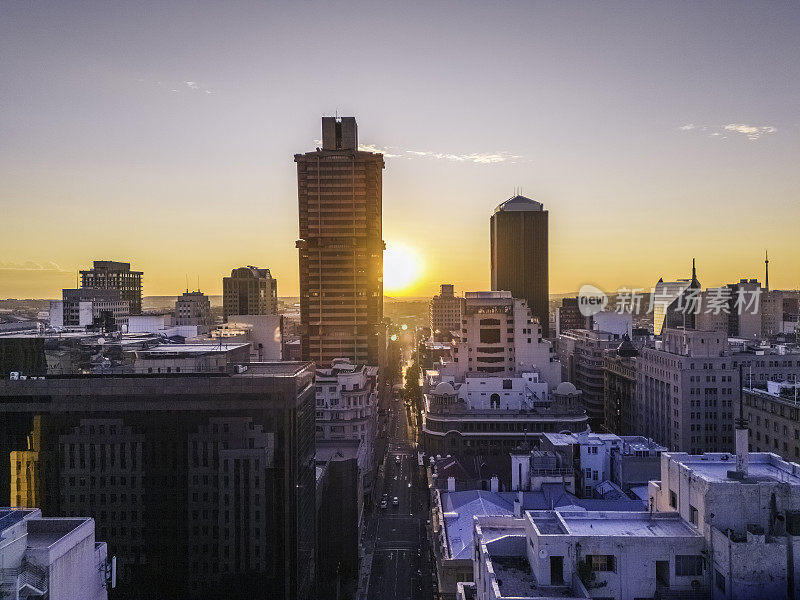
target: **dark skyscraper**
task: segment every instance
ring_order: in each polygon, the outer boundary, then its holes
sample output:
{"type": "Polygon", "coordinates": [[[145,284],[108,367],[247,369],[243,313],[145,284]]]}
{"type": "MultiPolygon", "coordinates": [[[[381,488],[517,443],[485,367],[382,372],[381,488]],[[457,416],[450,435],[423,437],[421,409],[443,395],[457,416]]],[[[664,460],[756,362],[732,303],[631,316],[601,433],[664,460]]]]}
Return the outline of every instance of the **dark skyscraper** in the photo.
{"type": "Polygon", "coordinates": [[[543,337],[549,337],[549,282],[548,259],[548,211],[544,210],[542,204],[518,194],[497,206],[490,220],[491,233],[491,284],[492,290],[511,292],[513,297],[526,300],[533,316],[539,319],[543,337]]]}
{"type": "Polygon", "coordinates": [[[38,379],[0,381],[0,498],[14,506],[37,506],[47,515],[91,515],[118,561],[119,577],[115,598],[230,598],[309,599],[313,597],[315,538],[315,439],[313,368],[309,363],[286,362],[278,363],[249,363],[245,371],[127,375],[51,375],[38,379]]]}
{"type": "Polygon", "coordinates": [[[295,155],[298,176],[299,236],[298,240],[300,276],[301,334],[303,358],[326,366],[336,357],[348,357],[355,363],[379,364],[385,345],[385,333],[383,329],[383,251],[385,246],[382,237],[382,171],[384,165],[383,154],[359,151],[356,120],[352,117],[322,117],[322,147],[313,152],[295,155]]]}

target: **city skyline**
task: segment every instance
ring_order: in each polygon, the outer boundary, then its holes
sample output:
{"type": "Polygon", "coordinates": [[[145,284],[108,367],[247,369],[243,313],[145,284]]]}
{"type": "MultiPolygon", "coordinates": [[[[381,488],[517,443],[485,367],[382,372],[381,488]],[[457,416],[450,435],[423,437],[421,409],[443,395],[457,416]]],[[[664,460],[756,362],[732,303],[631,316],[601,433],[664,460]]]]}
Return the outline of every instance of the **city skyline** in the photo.
{"type": "Polygon", "coordinates": [[[758,6],[740,3],[652,7],[616,3],[617,11],[587,3],[555,5],[459,4],[380,6],[366,14],[357,3],[332,7],[321,4],[214,7],[137,3],[121,9],[42,3],[35,6],[4,6],[0,34],[4,57],[0,160],[0,204],[19,220],[0,239],[0,297],[56,297],[93,258],[129,261],[145,274],[144,295],[178,295],[187,273],[209,294],[221,293],[222,277],[238,265],[257,264],[271,269],[286,297],[298,295],[296,174],[289,156],[318,144],[318,117],[346,113],[360,119],[362,149],[384,152],[384,233],[387,267],[410,253],[419,264],[401,289],[385,289],[388,296],[431,296],[442,282],[454,283],[459,291],[489,289],[489,218],[494,207],[519,190],[550,210],[550,291],[565,294],[588,282],[610,291],[623,286],[651,288],[657,280],[686,277],[693,256],[706,286],[763,276],[764,249],[771,251],[771,288],[800,288],[795,261],[800,245],[793,223],[800,222],[798,159],[800,155],[800,59],[793,35],[800,21],[800,7],[789,2],[758,6]],[[341,64],[359,64],[356,70],[314,68],[306,78],[301,69],[328,47],[336,47],[341,64]],[[341,36],[359,43],[340,44],[341,36]]]}

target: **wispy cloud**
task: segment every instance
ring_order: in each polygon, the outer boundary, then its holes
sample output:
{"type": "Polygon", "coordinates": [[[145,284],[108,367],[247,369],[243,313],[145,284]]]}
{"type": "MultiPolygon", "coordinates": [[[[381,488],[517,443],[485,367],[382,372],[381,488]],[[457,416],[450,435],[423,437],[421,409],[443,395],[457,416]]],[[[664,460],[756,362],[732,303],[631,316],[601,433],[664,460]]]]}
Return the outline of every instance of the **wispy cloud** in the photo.
{"type": "MultiPolygon", "coordinates": [[[[421,159],[445,160],[455,162],[482,164],[496,164],[506,162],[513,164],[520,162],[527,162],[526,156],[518,155],[503,151],[487,153],[475,153],[457,154],[431,151],[402,149],[396,146],[381,146],[373,144],[359,144],[359,151],[382,153],[386,158],[410,160],[421,159]]],[[[322,140],[316,138],[314,142],[318,148],[322,146],[322,140]]]]}
{"type": "Polygon", "coordinates": [[[49,261],[43,264],[32,261],[18,262],[0,261],[0,270],[27,271],[48,271],[67,272],[56,263],[52,261],[49,261]]]}
{"type": "Polygon", "coordinates": [[[179,93],[183,92],[190,93],[199,93],[209,95],[215,93],[212,89],[195,81],[186,80],[178,82],[172,81],[150,81],[140,78],[135,81],[142,84],[154,85],[163,89],[167,89],[173,93],[179,93]]]}
{"type": "Polygon", "coordinates": [[[724,126],[725,131],[733,132],[744,135],[750,140],[756,140],[763,135],[775,133],[778,130],[772,126],[755,126],[743,124],[732,123],[724,126]]]}
{"type": "Polygon", "coordinates": [[[679,127],[679,131],[695,131],[716,139],[727,139],[727,134],[737,134],[746,136],[748,140],[753,141],[757,140],[764,135],[776,133],[778,128],[772,126],[761,126],[733,123],[720,126],[697,125],[693,123],[689,123],[679,127]]]}

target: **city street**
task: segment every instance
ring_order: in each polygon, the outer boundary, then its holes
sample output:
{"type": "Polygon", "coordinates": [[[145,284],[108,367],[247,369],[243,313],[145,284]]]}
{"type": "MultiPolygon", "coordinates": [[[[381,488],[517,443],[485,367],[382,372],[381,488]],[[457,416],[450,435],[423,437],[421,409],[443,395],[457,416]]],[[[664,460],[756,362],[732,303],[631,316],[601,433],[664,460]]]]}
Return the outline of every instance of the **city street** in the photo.
{"type": "Polygon", "coordinates": [[[383,477],[378,479],[373,510],[372,527],[368,527],[368,532],[375,535],[368,598],[376,600],[393,599],[429,599],[433,597],[432,591],[430,553],[426,528],[426,521],[428,517],[428,495],[427,486],[418,463],[412,428],[409,423],[408,409],[401,400],[390,400],[390,411],[383,477]],[[388,499],[388,507],[381,510],[379,506],[383,493],[388,499]],[[398,506],[393,506],[394,497],[398,498],[398,506]]]}

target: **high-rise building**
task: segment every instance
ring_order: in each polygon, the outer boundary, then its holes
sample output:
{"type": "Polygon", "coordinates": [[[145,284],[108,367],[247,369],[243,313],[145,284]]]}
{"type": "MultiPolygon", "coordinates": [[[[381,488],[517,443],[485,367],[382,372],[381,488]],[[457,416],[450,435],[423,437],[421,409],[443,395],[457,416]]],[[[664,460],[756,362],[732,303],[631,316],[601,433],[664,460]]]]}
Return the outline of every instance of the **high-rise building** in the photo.
{"type": "Polygon", "coordinates": [[[315,539],[314,369],[310,363],[275,362],[234,365],[221,371],[111,375],[69,375],[21,380],[0,380],[0,496],[20,507],[35,501],[44,514],[94,517],[100,537],[108,542],[109,554],[117,556],[120,573],[117,591],[124,597],[195,598],[229,598],[233,588],[244,598],[313,598],[315,539]]]}
{"type": "Polygon", "coordinates": [[[450,332],[459,330],[460,326],[462,311],[463,299],[455,296],[453,284],[441,284],[440,289],[440,294],[432,297],[429,306],[429,318],[432,337],[437,340],[450,339],[450,332]]]}
{"type": "Polygon", "coordinates": [[[556,330],[555,335],[559,335],[560,333],[574,329],[587,329],[591,330],[593,327],[593,316],[584,316],[580,311],[577,295],[576,297],[563,297],[561,306],[556,309],[556,330]]]}
{"type": "Polygon", "coordinates": [[[622,341],[622,335],[603,331],[591,331],[583,329],[576,329],[562,332],[558,339],[557,348],[562,371],[562,379],[573,383],[582,393],[581,399],[589,417],[591,426],[597,429],[605,420],[604,378],[603,365],[603,357],[606,350],[617,348],[622,341]]]}
{"type": "Polygon", "coordinates": [[[85,327],[106,322],[118,326],[125,323],[130,313],[130,305],[128,300],[121,299],[121,294],[117,289],[83,288],[62,290],[62,301],[52,301],[50,305],[50,322],[52,327],[85,327]]]}
{"type": "Polygon", "coordinates": [[[277,301],[277,280],[271,276],[270,270],[253,266],[247,266],[233,269],[230,276],[223,278],[223,316],[226,323],[230,315],[274,315],[278,314],[277,301]]]}
{"type": "Polygon", "coordinates": [[[491,289],[499,291],[510,291],[513,297],[526,300],[532,315],[538,319],[544,338],[549,336],[548,211],[544,210],[542,204],[518,194],[497,206],[490,220],[491,254],[491,289]]]}
{"type": "Polygon", "coordinates": [[[86,288],[113,289],[118,291],[120,299],[129,302],[129,314],[136,315],[141,314],[142,304],[142,271],[131,271],[129,263],[101,260],[103,261],[94,261],[92,269],[80,271],[81,281],[81,287],[86,288]]]}
{"type": "Polygon", "coordinates": [[[656,283],[651,300],[654,318],[654,335],[660,335],[663,328],[672,328],[683,327],[687,329],[697,329],[696,320],[697,313],[702,310],[702,297],[701,286],[696,276],[695,262],[693,258],[692,265],[692,279],[682,279],[672,282],[665,282],[662,278],[656,283]]]}
{"type": "Polygon", "coordinates": [[[198,290],[190,292],[188,290],[177,299],[175,306],[175,325],[203,326],[207,327],[213,325],[210,301],[208,297],[198,290]]]}
{"type": "Polygon", "coordinates": [[[357,125],[354,117],[322,117],[322,147],[313,152],[295,155],[298,178],[300,295],[302,352],[304,360],[312,360],[321,365],[329,365],[334,358],[345,357],[356,363],[379,365],[385,352],[386,341],[383,320],[383,252],[385,245],[382,239],[382,184],[383,154],[358,151],[357,125]]]}
{"type": "Polygon", "coordinates": [[[513,298],[508,291],[466,292],[460,332],[452,347],[452,360],[442,369],[442,373],[460,378],[477,375],[505,377],[514,374],[534,371],[540,373],[540,378],[553,390],[561,381],[561,367],[554,352],[552,343],[543,338],[541,325],[532,317],[525,300],[513,298]]]}

